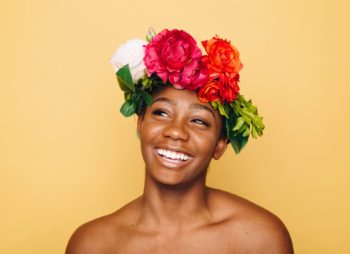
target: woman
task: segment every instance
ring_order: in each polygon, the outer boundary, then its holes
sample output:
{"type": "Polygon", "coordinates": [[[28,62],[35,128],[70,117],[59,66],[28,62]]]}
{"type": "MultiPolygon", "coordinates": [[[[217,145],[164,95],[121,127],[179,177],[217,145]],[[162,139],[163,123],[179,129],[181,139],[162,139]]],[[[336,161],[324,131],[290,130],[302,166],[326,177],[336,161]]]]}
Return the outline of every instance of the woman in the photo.
{"type": "Polygon", "coordinates": [[[254,136],[262,135],[263,125],[255,107],[238,94],[239,71],[242,67],[238,52],[229,42],[216,37],[202,43],[208,55],[202,56],[193,38],[182,30],[163,30],[160,34],[149,33],[149,44],[136,40],[119,48],[112,61],[116,67],[119,84],[125,95],[126,100],[120,111],[127,116],[138,113],[137,129],[140,138],[141,148],[146,170],[144,192],[141,196],[123,207],[114,213],[84,224],[74,233],[67,246],[66,254],[113,253],[280,253],[294,253],[287,229],[277,217],[260,207],[233,194],[207,187],[205,183],[207,170],[212,158],[219,159],[230,142],[237,154],[248,140],[250,131],[254,136]],[[140,62],[130,58],[125,62],[123,56],[139,53],[142,57],[140,62]]]}

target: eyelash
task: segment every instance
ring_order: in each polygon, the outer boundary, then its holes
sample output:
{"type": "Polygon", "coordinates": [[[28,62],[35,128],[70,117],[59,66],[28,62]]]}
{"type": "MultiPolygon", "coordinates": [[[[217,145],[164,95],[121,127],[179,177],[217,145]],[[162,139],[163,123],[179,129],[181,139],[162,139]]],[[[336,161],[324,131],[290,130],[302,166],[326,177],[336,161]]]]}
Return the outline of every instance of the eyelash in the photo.
{"type": "Polygon", "coordinates": [[[206,125],[204,126],[209,127],[209,124],[206,122],[200,119],[194,119],[191,121],[196,123],[206,125]]]}
{"type": "MultiPolygon", "coordinates": [[[[165,110],[159,109],[157,109],[153,111],[152,114],[158,116],[167,117],[168,115],[169,114],[164,111],[165,110]]],[[[190,121],[193,122],[197,124],[203,125],[207,127],[211,126],[207,123],[207,122],[197,118],[194,119],[190,121]]]]}
{"type": "Polygon", "coordinates": [[[157,110],[154,110],[152,114],[154,115],[161,116],[168,116],[168,115],[165,111],[160,109],[155,109],[157,110]]]}

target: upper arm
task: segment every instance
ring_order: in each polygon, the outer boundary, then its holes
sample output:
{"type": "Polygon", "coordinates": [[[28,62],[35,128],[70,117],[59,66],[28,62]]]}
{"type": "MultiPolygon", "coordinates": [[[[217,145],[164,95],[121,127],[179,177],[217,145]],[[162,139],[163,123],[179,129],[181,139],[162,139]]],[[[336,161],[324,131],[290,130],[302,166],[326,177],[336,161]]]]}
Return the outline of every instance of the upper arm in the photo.
{"type": "Polygon", "coordinates": [[[89,254],[104,253],[104,250],[107,246],[105,240],[108,236],[101,227],[97,224],[92,223],[88,223],[81,226],[74,232],[69,241],[67,245],[65,254],[89,254]]]}
{"type": "Polygon", "coordinates": [[[93,253],[91,246],[93,241],[91,241],[89,233],[84,226],[81,226],[74,232],[69,241],[67,245],[65,254],[81,254],[85,253],[86,254],[93,253]]]}
{"type": "Polygon", "coordinates": [[[279,235],[278,240],[279,238],[279,243],[280,247],[283,252],[281,253],[284,253],[293,254],[294,252],[291,238],[289,233],[287,229],[283,223],[281,221],[280,223],[280,231],[278,235],[279,235]]]}
{"type": "Polygon", "coordinates": [[[258,207],[253,208],[255,209],[245,209],[243,215],[242,213],[238,223],[234,224],[239,233],[235,233],[236,238],[235,245],[239,245],[240,251],[244,253],[275,254],[294,254],[291,238],[286,227],[279,218],[266,210],[258,207]]]}
{"type": "Polygon", "coordinates": [[[278,254],[293,254],[293,248],[291,238],[287,229],[280,219],[273,215],[270,215],[262,221],[262,227],[256,229],[256,237],[253,242],[254,243],[252,247],[254,247],[256,252],[252,252],[255,253],[278,254]]]}
{"type": "Polygon", "coordinates": [[[240,197],[227,193],[215,191],[216,196],[211,199],[220,200],[215,203],[216,211],[225,211],[225,217],[230,218],[228,221],[228,231],[225,235],[229,240],[233,253],[238,253],[281,254],[294,254],[291,238],[287,229],[281,220],[272,213],[257,205],[240,197]]]}

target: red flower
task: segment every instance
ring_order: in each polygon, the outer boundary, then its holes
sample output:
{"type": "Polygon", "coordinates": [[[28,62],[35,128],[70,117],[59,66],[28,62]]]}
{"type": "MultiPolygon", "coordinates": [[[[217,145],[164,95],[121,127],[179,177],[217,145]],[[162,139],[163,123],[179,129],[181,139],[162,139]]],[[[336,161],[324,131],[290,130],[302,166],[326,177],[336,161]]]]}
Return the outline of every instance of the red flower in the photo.
{"type": "MultiPolygon", "coordinates": [[[[219,92],[218,92],[221,104],[226,102],[230,103],[236,99],[239,92],[239,88],[238,84],[239,80],[239,72],[243,66],[240,60],[238,50],[226,40],[220,39],[219,37],[215,37],[211,40],[203,41],[202,43],[208,55],[203,57],[203,62],[208,65],[209,77],[209,83],[213,83],[217,84],[219,92]]],[[[210,96],[202,96],[211,102],[210,96]]],[[[216,96],[214,100],[217,100],[216,96]]]]}
{"type": "Polygon", "coordinates": [[[203,60],[208,64],[208,68],[209,68],[211,72],[222,73],[233,73],[233,72],[237,73],[241,70],[243,66],[240,60],[239,56],[240,56],[238,51],[229,41],[221,39],[217,36],[209,40],[201,42],[208,55],[203,60]]]}
{"type": "Polygon", "coordinates": [[[218,79],[213,79],[211,80],[199,89],[198,93],[198,97],[201,102],[206,103],[216,101],[220,101],[221,96],[220,95],[220,88],[222,85],[218,79]]]}
{"type": "Polygon", "coordinates": [[[238,85],[239,79],[239,74],[233,73],[227,76],[223,74],[209,80],[209,82],[199,89],[198,94],[199,100],[204,103],[216,101],[220,101],[222,103],[226,102],[230,103],[236,99],[240,89],[238,85]]]}
{"type": "Polygon", "coordinates": [[[200,50],[196,45],[196,41],[187,33],[181,30],[169,30],[165,29],[155,36],[149,44],[145,48],[145,53],[144,62],[147,68],[148,74],[149,76],[155,72],[164,82],[168,81],[177,88],[196,89],[204,84],[207,80],[208,74],[207,67],[201,63],[202,54],[200,50]]]}
{"type": "Polygon", "coordinates": [[[222,102],[226,102],[230,103],[236,99],[240,89],[238,85],[239,79],[239,74],[233,73],[228,76],[225,77],[225,82],[223,82],[224,85],[220,87],[221,101],[222,102]]]}

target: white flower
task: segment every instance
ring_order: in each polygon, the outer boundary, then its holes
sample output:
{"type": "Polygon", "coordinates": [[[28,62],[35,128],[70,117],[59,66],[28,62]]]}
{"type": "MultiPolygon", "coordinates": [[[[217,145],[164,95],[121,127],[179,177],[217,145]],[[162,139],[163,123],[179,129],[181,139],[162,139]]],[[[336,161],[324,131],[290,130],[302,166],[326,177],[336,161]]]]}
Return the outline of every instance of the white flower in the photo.
{"type": "Polygon", "coordinates": [[[128,41],[124,44],[119,47],[113,55],[110,61],[113,66],[116,73],[119,69],[129,63],[129,66],[133,81],[135,84],[141,78],[145,75],[145,71],[146,67],[143,62],[144,52],[144,46],[148,42],[138,39],[134,39],[128,41]]]}

